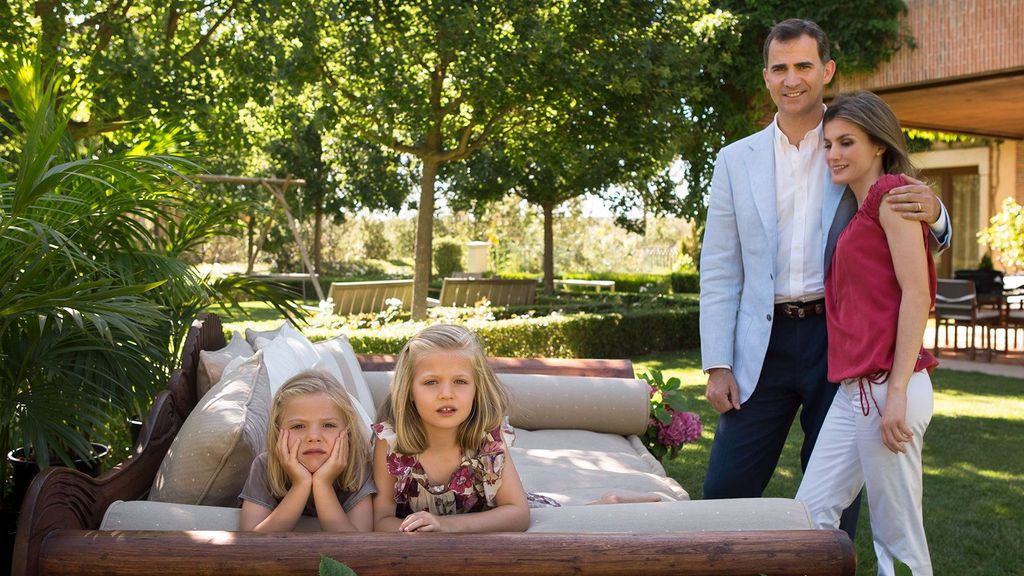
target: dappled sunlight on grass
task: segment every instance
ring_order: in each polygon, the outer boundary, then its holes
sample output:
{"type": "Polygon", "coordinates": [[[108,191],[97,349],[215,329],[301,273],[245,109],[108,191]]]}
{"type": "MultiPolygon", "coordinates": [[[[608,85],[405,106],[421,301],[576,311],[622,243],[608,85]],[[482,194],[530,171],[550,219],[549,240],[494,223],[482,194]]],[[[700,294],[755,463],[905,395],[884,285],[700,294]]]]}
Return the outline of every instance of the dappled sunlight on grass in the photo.
{"type": "Polygon", "coordinates": [[[1024,422],[1024,396],[1013,397],[990,395],[982,396],[956,390],[949,391],[943,390],[935,390],[935,413],[953,416],[964,416],[998,418],[1002,418],[1024,422]]]}

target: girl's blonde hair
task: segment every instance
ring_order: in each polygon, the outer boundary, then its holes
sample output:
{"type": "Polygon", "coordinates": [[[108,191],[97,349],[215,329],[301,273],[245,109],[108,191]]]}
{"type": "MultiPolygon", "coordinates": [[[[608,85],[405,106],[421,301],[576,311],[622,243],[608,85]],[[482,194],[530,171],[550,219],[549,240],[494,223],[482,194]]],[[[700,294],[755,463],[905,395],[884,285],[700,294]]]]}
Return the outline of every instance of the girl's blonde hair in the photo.
{"type": "Polygon", "coordinates": [[[476,450],[488,433],[501,425],[507,415],[509,404],[507,393],[489,365],[482,346],[474,334],[462,326],[440,324],[427,327],[412,338],[399,353],[387,403],[382,410],[385,419],[392,424],[397,436],[395,451],[404,454],[419,454],[428,447],[426,432],[419,414],[413,403],[412,391],[415,368],[425,354],[442,351],[464,353],[471,363],[475,382],[474,402],[470,415],[459,427],[457,434],[458,442],[464,451],[476,450]]]}
{"type": "Polygon", "coordinates": [[[290,480],[281,463],[277,448],[281,432],[280,418],[287,404],[295,398],[316,394],[324,394],[341,415],[347,428],[346,436],[348,460],[344,470],[336,480],[336,484],[343,490],[351,492],[357,491],[365,481],[369,459],[369,447],[368,432],[353,405],[349,394],[335,378],[326,372],[311,370],[294,375],[278,389],[271,402],[267,440],[267,473],[270,490],[276,498],[283,498],[290,486],[290,480]]]}

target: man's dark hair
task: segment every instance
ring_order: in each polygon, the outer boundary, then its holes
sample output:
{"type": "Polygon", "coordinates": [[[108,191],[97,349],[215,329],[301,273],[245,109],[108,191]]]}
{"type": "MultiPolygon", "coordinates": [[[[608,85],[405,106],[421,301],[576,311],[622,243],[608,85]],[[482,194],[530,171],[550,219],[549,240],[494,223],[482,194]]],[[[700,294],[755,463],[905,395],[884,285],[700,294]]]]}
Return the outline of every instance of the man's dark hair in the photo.
{"type": "Polygon", "coordinates": [[[770,44],[774,41],[787,42],[797,39],[805,35],[814,39],[817,44],[819,57],[823,65],[831,59],[829,39],[825,33],[814,21],[798,19],[788,19],[774,25],[769,32],[763,46],[763,57],[766,68],[768,64],[768,53],[770,44]]]}

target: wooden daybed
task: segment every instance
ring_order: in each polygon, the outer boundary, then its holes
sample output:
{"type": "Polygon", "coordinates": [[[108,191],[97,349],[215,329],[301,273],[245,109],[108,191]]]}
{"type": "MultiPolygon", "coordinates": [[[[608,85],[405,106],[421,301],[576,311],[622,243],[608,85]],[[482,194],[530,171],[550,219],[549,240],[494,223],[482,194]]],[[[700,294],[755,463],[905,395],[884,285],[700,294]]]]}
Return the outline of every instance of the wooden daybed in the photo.
{"type": "MultiPolygon", "coordinates": [[[[362,576],[385,574],[582,574],[705,575],[754,574],[855,575],[855,551],[848,537],[840,531],[810,530],[753,530],[685,531],[617,532],[481,534],[336,534],[301,532],[268,535],[228,531],[98,530],[106,510],[117,500],[144,500],[175,436],[197,402],[195,384],[200,350],[219,350],[226,344],[218,317],[203,314],[193,325],[185,344],[181,368],[172,373],[167,388],[156,396],[132,456],[96,479],[67,468],[49,468],[36,478],[26,494],[18,525],[12,570],[14,576],[128,574],[315,575],[321,553],[344,562],[362,576]]],[[[498,372],[590,376],[634,377],[628,360],[537,360],[493,359],[498,372]]],[[[363,370],[386,370],[392,365],[388,357],[361,356],[363,370]]]]}

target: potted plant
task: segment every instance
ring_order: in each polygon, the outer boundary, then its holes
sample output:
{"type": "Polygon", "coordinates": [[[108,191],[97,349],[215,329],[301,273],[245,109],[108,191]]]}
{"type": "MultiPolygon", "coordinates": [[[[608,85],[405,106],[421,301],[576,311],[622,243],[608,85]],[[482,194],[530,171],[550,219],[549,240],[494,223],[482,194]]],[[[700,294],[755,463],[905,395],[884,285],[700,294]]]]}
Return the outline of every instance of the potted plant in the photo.
{"type": "MultiPolygon", "coordinates": [[[[210,206],[196,200],[193,188],[184,175],[197,166],[172,152],[173,134],[113,151],[108,143],[101,152],[70,139],[67,127],[71,112],[77,107],[75,87],[60,85],[68,70],[44,72],[37,56],[8,52],[0,56],[0,85],[7,90],[10,115],[0,116],[4,139],[17,148],[13,162],[0,165],[0,336],[0,446],[5,454],[31,456],[39,469],[57,462],[72,466],[75,459],[95,461],[94,443],[106,443],[121,431],[125,417],[141,413],[168,376],[192,317],[212,304],[237,305],[237,293],[246,291],[294,316],[295,305],[286,303],[282,291],[244,278],[204,278],[181,256],[209,237],[227,232],[226,224],[239,206],[210,206]]],[[[6,494],[9,472],[6,459],[0,459],[0,486],[6,494]]]]}

